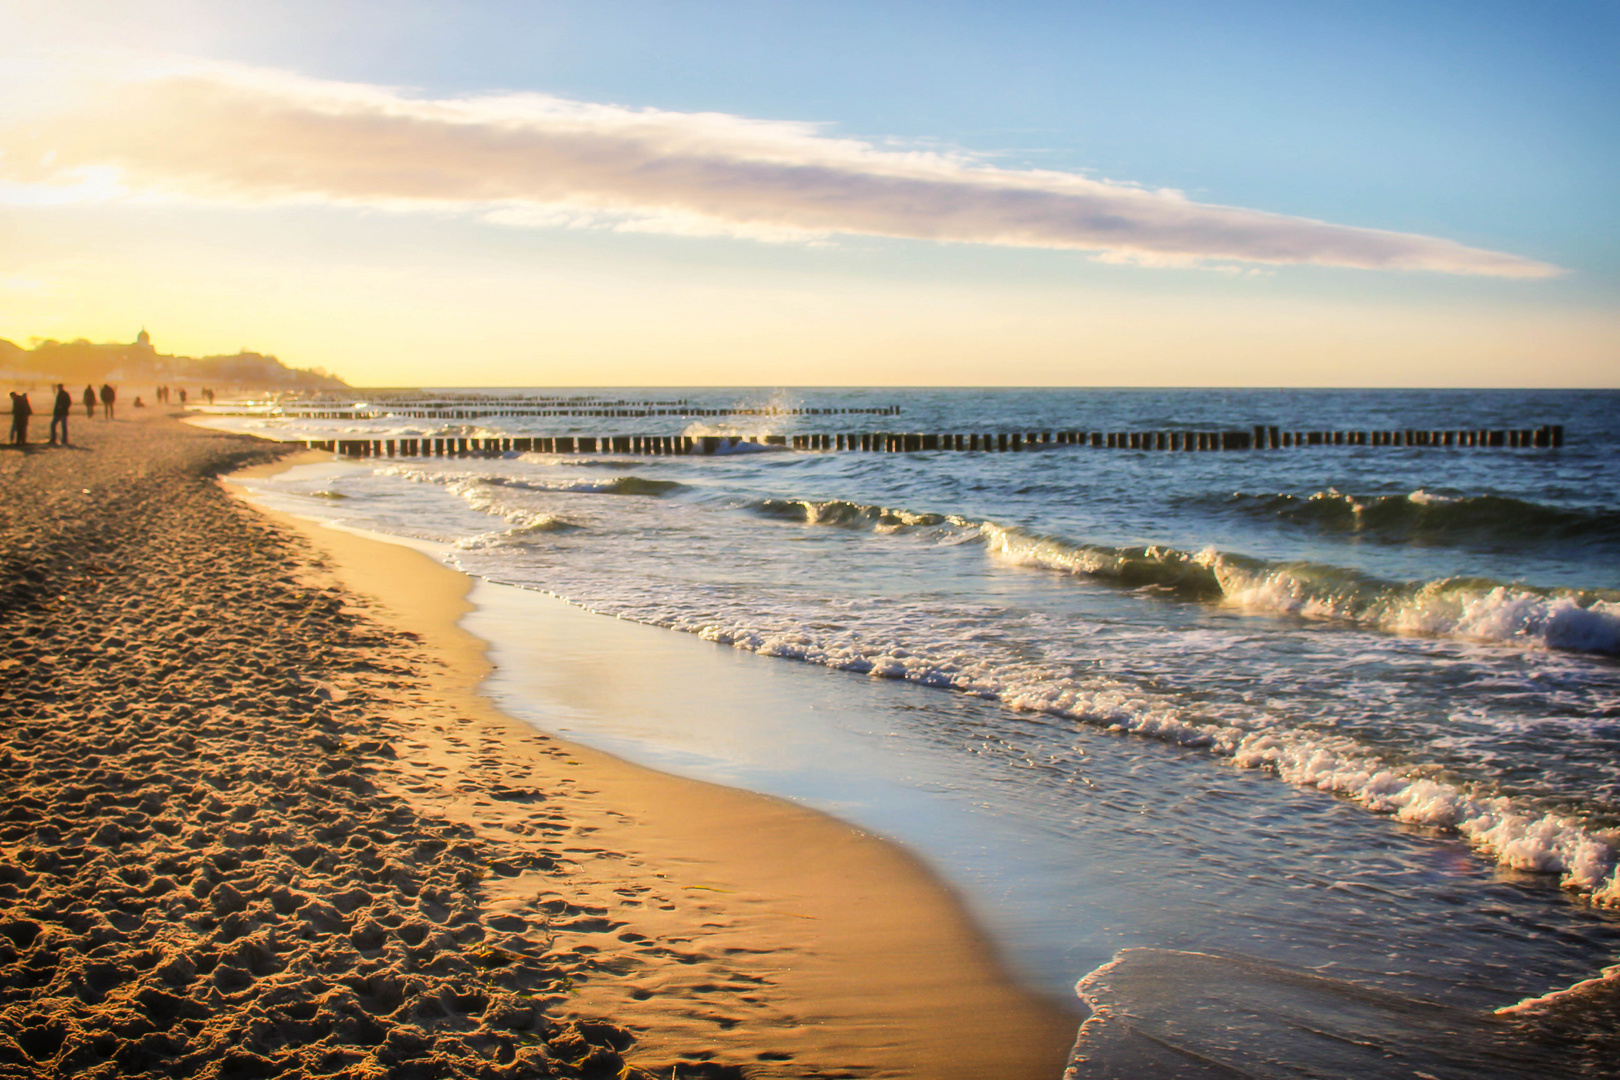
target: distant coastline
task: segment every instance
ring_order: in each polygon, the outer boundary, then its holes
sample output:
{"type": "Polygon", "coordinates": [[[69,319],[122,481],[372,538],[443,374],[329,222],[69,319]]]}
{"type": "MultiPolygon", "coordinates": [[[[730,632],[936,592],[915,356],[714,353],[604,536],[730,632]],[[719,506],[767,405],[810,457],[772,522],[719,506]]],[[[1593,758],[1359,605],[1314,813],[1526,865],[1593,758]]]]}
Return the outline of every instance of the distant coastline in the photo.
{"type": "Polygon", "coordinates": [[[318,368],[302,369],[289,366],[275,356],[244,350],[232,355],[212,355],[198,358],[159,353],[144,327],[132,343],[94,343],[82,338],[66,342],[49,339],[32,339],[28,348],[0,338],[0,377],[14,383],[193,382],[217,387],[270,388],[289,390],[320,390],[347,389],[347,382],[318,368]]]}

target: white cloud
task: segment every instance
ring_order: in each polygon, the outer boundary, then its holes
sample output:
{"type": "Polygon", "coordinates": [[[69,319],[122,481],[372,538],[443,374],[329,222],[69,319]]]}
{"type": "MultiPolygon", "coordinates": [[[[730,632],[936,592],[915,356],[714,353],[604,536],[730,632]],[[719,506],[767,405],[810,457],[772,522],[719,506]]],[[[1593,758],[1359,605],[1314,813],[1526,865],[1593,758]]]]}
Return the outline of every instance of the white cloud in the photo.
{"type": "MultiPolygon", "coordinates": [[[[113,167],[123,189],[146,196],[245,202],[308,201],[474,213],[490,221],[551,227],[593,227],[800,242],[842,234],[1087,251],[1109,261],[1175,266],[1207,261],[1319,265],[1512,277],[1543,277],[1561,272],[1548,264],[1426,236],[1344,226],[1248,209],[1190,202],[1182,194],[1054,171],[1001,169],[962,153],[897,150],[828,135],[814,125],[763,121],[722,114],[632,109],[524,93],[437,100],[408,97],[389,88],[313,80],[275,72],[194,65],[117,84],[93,105],[0,127],[0,182],[65,190],[113,167]]],[[[95,186],[104,199],[112,189],[104,179],[95,186]]]]}

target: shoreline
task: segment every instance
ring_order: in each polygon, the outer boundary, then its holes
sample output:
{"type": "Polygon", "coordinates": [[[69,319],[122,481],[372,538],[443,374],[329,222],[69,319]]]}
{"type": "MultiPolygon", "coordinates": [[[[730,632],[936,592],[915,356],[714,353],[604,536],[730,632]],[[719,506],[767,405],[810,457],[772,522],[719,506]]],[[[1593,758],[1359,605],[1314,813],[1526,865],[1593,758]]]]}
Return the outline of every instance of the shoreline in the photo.
{"type": "Polygon", "coordinates": [[[566,745],[499,714],[475,692],[483,646],[455,627],[469,580],[411,550],[269,515],[226,493],[217,476],[283,456],[264,440],[215,433],[153,414],[76,425],[74,446],[0,455],[0,494],[14,512],[0,523],[0,710],[13,719],[0,736],[0,1072],[36,1080],[52,1077],[615,1077],[626,1080],[916,1076],[1056,1077],[1075,1035],[1075,1019],[1009,985],[947,893],[897,850],[793,806],[657,775],[566,745]],[[909,881],[903,907],[873,885],[909,881]]]}
{"type": "MultiPolygon", "coordinates": [[[[570,790],[562,799],[548,784],[546,801],[592,842],[563,849],[593,902],[564,901],[577,932],[557,926],[552,951],[565,939],[593,971],[547,1009],[569,1019],[607,1018],[634,1031],[641,1052],[754,1062],[749,1075],[801,1075],[800,1066],[874,1076],[1055,1077],[1061,1073],[1081,1016],[1013,983],[955,896],[911,854],[833,818],[771,797],[660,773],[548,735],[501,712],[478,688],[490,668],[485,643],[460,627],[473,579],[400,541],[330,527],[253,504],[255,511],[300,534],[322,554],[345,589],[368,600],[368,614],[411,636],[435,661],[429,691],[458,714],[458,732],[416,718],[414,745],[401,764],[494,776],[546,777],[570,790]],[[647,941],[681,943],[674,956],[647,941]],[[598,927],[615,922],[613,939],[598,927]]],[[[430,782],[400,792],[483,834],[523,830],[513,802],[430,782]]],[[[542,870],[489,880],[490,907],[513,912],[553,884],[542,870]]],[[[295,463],[284,459],[258,469],[278,473],[295,463]]]]}

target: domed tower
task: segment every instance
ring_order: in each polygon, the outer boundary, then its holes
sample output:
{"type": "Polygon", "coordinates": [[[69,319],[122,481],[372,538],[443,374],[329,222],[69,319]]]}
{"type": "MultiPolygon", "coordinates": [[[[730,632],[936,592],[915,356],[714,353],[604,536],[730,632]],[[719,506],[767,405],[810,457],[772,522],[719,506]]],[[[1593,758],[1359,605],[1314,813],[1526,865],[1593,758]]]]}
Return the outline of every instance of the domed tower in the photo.
{"type": "Polygon", "coordinates": [[[137,347],[150,350],[152,348],[149,335],[144,327],[144,325],[138,334],[134,344],[137,347]]]}

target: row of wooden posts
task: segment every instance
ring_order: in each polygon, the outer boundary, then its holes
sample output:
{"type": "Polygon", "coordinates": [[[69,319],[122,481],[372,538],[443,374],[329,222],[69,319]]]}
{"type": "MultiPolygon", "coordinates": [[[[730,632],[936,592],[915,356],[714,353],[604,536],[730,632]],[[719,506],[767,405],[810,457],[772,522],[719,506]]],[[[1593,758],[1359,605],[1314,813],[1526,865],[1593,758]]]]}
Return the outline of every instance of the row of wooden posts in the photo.
{"type": "MultiPolygon", "coordinates": [[[[513,405],[490,408],[396,404],[383,404],[375,407],[317,408],[293,404],[282,406],[281,415],[293,419],[358,420],[397,418],[474,420],[513,417],[641,418],[670,416],[689,419],[748,416],[899,415],[900,407],[896,405],[840,408],[795,408],[771,406],[714,408],[690,407],[669,408],[635,407],[631,408],[513,405]]],[[[261,414],[248,411],[215,411],[213,415],[256,416],[261,414]]]]}
{"type": "Polygon", "coordinates": [[[634,455],[687,455],[731,452],[743,443],[806,451],[920,452],[931,451],[1014,452],[1063,446],[1151,451],[1217,451],[1342,446],[1501,448],[1561,448],[1564,438],[1562,425],[1545,425],[1532,429],[1481,430],[1477,429],[1368,431],[1284,431],[1274,426],[1255,425],[1251,430],[1199,431],[976,433],[972,434],[863,433],[732,436],[645,435],[306,440],[306,446],[353,457],[398,457],[490,455],[508,452],[573,453],[612,453],[634,455]]]}

